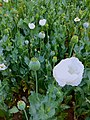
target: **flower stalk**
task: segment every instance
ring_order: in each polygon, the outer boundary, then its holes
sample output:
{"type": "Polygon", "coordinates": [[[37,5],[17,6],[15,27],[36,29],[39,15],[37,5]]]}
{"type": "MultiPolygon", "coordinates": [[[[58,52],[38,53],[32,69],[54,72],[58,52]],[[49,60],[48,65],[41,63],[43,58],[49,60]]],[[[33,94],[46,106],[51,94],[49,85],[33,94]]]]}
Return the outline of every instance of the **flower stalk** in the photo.
{"type": "Polygon", "coordinates": [[[28,120],[28,117],[25,109],[26,105],[24,101],[20,100],[21,101],[18,101],[17,105],[18,109],[22,110],[22,112],[23,110],[26,118],[26,120],[28,120]]]}
{"type": "Polygon", "coordinates": [[[77,45],[78,41],[78,36],[77,35],[73,35],[71,39],[70,46],[70,52],[69,57],[71,57],[73,50],[73,49],[76,43],[77,45]]]}
{"type": "Polygon", "coordinates": [[[37,74],[37,70],[41,69],[40,68],[40,63],[36,57],[32,57],[34,58],[31,58],[31,60],[29,64],[30,69],[34,72],[36,83],[36,89],[37,99],[38,97],[38,87],[37,74]]]}
{"type": "Polygon", "coordinates": [[[28,117],[25,109],[23,110],[26,118],[26,120],[28,120],[28,117]]]}
{"type": "Polygon", "coordinates": [[[74,48],[74,44],[72,44],[69,55],[70,58],[72,56],[73,48],[74,48]]]}
{"type": "Polygon", "coordinates": [[[37,73],[38,72],[34,71],[35,75],[36,85],[36,93],[38,96],[38,84],[37,77],[37,73]]]}

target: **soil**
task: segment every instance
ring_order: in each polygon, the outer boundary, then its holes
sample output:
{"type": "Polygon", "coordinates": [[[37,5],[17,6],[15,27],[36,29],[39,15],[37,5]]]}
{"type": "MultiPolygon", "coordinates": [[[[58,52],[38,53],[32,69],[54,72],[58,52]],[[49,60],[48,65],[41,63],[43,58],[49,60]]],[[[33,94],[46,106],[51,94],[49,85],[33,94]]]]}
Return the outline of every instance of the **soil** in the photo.
{"type": "Polygon", "coordinates": [[[75,120],[74,117],[74,111],[72,106],[69,110],[68,108],[67,114],[68,113],[66,120],[75,120]]]}
{"type": "Polygon", "coordinates": [[[6,120],[4,118],[0,117],[0,120],[6,120]]]}
{"type": "MultiPolygon", "coordinates": [[[[72,106],[71,108],[70,108],[66,111],[68,114],[66,119],[64,120],[85,120],[85,116],[80,116],[78,119],[74,118],[74,111],[72,106]]],[[[15,113],[13,116],[13,119],[11,120],[23,120],[22,115],[22,113],[18,112],[19,113],[15,113]]],[[[4,118],[0,117],[0,120],[7,120],[4,118]]]]}
{"type": "Polygon", "coordinates": [[[17,113],[13,115],[13,120],[22,120],[22,114],[21,113],[17,113]]]}
{"type": "MultiPolygon", "coordinates": [[[[11,120],[24,120],[22,119],[22,115],[19,111],[18,113],[13,114],[13,119],[11,120]]],[[[6,118],[0,117],[0,120],[8,120],[6,118]]]]}
{"type": "MultiPolygon", "coordinates": [[[[65,120],[85,120],[85,116],[81,116],[78,119],[75,118],[75,116],[74,116],[74,101],[75,101],[74,97],[72,98],[71,102],[69,103],[70,108],[65,111],[65,113],[69,113],[67,114],[67,118],[65,120]]],[[[18,112],[18,113],[13,114],[13,117],[12,120],[23,120],[23,116],[22,115],[23,115],[22,112],[18,112]]],[[[27,90],[23,94],[23,91],[20,91],[21,94],[20,94],[21,96],[19,96],[16,94],[14,95],[16,99],[17,98],[17,100],[15,101],[17,103],[18,100],[22,98],[22,96],[25,96],[27,98],[28,94],[27,94],[28,93],[27,90]]],[[[7,120],[5,118],[2,118],[0,117],[0,120],[7,120]]],[[[27,104],[28,105],[28,103],[27,104]]],[[[72,93],[73,94],[73,93],[72,93]]],[[[74,96],[74,95],[73,96],[74,96]]]]}

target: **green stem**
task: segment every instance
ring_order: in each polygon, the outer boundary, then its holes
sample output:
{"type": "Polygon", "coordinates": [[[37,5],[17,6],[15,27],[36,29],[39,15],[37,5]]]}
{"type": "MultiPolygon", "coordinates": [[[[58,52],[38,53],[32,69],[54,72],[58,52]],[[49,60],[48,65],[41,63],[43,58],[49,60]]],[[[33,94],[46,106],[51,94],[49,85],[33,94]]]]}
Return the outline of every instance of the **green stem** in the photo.
{"type": "Polygon", "coordinates": [[[70,50],[69,58],[70,57],[71,57],[74,45],[73,43],[70,50]]]}
{"type": "Polygon", "coordinates": [[[17,0],[16,1],[16,9],[17,7],[17,0]]]}
{"type": "Polygon", "coordinates": [[[37,72],[35,70],[35,74],[36,86],[36,94],[38,94],[38,85],[37,76],[37,72]]]}
{"type": "Polygon", "coordinates": [[[31,53],[30,48],[30,41],[29,39],[28,50],[28,56],[30,60],[30,51],[31,53]]]}
{"type": "Polygon", "coordinates": [[[49,41],[48,30],[47,31],[47,38],[49,44],[49,41]]]}
{"type": "Polygon", "coordinates": [[[25,115],[26,119],[27,120],[28,120],[28,117],[25,109],[24,110],[25,115]]]}
{"type": "MultiPolygon", "coordinates": [[[[30,48],[30,37],[29,39],[28,50],[28,57],[30,60],[30,53],[31,55],[30,51],[31,53],[30,48]]],[[[28,82],[30,80],[29,75],[30,77],[30,72],[28,72],[28,82]]]]}
{"type": "Polygon", "coordinates": [[[0,90],[0,92],[5,88],[7,84],[6,84],[3,86],[2,87],[0,90]]]}
{"type": "Polygon", "coordinates": [[[40,54],[41,52],[41,39],[39,39],[40,41],[40,54]]]}
{"type": "Polygon", "coordinates": [[[55,62],[53,62],[53,69],[55,65],[55,62]]]}
{"type": "Polygon", "coordinates": [[[38,85],[37,76],[37,72],[35,70],[35,74],[36,84],[36,92],[37,100],[39,100],[38,93],[38,85]]]}

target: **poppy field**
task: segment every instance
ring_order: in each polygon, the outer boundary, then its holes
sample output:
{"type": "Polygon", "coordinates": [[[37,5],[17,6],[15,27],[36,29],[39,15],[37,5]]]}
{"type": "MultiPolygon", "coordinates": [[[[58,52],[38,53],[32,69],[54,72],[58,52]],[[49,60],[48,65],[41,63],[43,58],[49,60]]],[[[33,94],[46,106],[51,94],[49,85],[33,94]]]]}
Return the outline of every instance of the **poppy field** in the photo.
{"type": "Polygon", "coordinates": [[[0,0],[0,120],[90,120],[90,4],[89,0],[27,0],[0,0]]]}

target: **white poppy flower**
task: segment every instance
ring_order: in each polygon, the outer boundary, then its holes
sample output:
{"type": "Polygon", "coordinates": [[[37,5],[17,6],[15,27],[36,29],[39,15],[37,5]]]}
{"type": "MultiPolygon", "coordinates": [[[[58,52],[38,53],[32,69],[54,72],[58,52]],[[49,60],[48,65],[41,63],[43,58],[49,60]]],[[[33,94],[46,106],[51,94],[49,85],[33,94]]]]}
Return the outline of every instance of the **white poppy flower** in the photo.
{"type": "Polygon", "coordinates": [[[29,23],[28,25],[30,29],[34,29],[35,27],[34,23],[29,23]]]}
{"type": "Polygon", "coordinates": [[[29,41],[27,40],[26,39],[24,43],[27,45],[29,44],[29,41]]]}
{"type": "Polygon", "coordinates": [[[74,19],[75,22],[79,22],[80,21],[79,17],[77,17],[74,19]]]}
{"type": "Polygon", "coordinates": [[[0,63],[0,71],[7,69],[7,68],[4,64],[3,62],[1,65],[0,63]]]}
{"type": "Polygon", "coordinates": [[[63,60],[59,61],[61,62],[55,66],[53,70],[53,75],[56,80],[61,87],[62,85],[62,87],[66,85],[77,86],[79,85],[82,79],[83,74],[84,70],[84,65],[80,62],[78,58],[74,57],[70,57],[72,58],[67,58],[63,60]]]}
{"type": "Polygon", "coordinates": [[[39,25],[44,26],[46,23],[46,19],[42,19],[39,21],[39,25]]]}
{"type": "Polygon", "coordinates": [[[3,0],[3,1],[8,3],[8,0],[3,0]]]}
{"type": "Polygon", "coordinates": [[[90,27],[89,26],[89,24],[90,23],[87,22],[83,23],[83,27],[86,28],[90,27]]]}
{"type": "Polygon", "coordinates": [[[3,1],[8,3],[8,0],[3,0],[3,1]]]}
{"type": "Polygon", "coordinates": [[[45,37],[45,33],[43,31],[39,33],[38,37],[42,39],[46,38],[45,37]]]}

